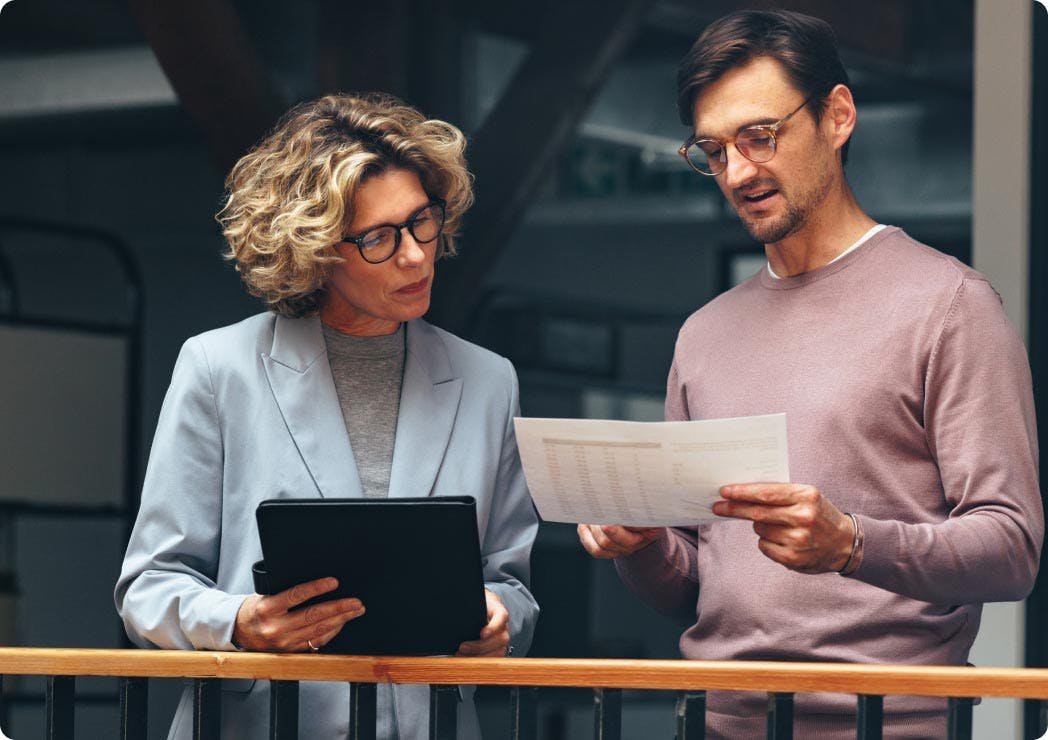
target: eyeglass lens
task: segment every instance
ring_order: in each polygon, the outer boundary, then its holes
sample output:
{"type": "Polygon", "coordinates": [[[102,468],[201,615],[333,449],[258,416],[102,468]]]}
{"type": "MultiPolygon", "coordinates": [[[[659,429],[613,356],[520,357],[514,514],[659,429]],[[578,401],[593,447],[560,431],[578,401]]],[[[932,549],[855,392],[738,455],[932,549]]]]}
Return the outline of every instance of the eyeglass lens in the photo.
{"type": "Polygon", "coordinates": [[[439,235],[444,222],[444,210],[440,203],[432,203],[420,210],[408,221],[400,227],[389,225],[378,227],[367,232],[360,237],[358,243],[361,253],[365,260],[376,263],[390,258],[399,246],[401,235],[401,229],[406,227],[417,243],[430,243],[439,235]]]}
{"type": "MultiPolygon", "coordinates": [[[[749,160],[758,163],[763,163],[771,160],[776,150],[776,142],[773,132],[763,128],[750,128],[739,132],[734,142],[736,149],[749,160]]],[[[708,174],[719,174],[727,166],[727,156],[725,144],[717,140],[705,139],[693,143],[686,150],[687,159],[696,168],[708,174]]]]}

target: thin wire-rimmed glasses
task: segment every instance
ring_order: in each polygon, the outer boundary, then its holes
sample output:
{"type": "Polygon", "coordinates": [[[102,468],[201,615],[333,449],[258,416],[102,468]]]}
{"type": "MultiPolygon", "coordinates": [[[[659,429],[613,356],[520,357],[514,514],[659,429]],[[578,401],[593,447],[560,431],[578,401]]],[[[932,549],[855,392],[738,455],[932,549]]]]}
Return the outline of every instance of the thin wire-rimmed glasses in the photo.
{"type": "Polygon", "coordinates": [[[734,138],[723,141],[711,138],[696,138],[692,135],[683,143],[678,152],[692,169],[702,175],[715,176],[723,172],[727,166],[727,145],[732,143],[740,154],[755,163],[766,163],[774,157],[777,147],[776,133],[783,125],[810,102],[812,98],[808,98],[797,108],[775,123],[750,126],[739,131],[734,138]]]}
{"type": "Polygon", "coordinates": [[[382,224],[355,236],[344,235],[341,241],[355,244],[362,258],[368,263],[377,264],[388,260],[395,254],[401,243],[402,231],[405,227],[418,244],[430,243],[440,235],[445,221],[445,202],[440,199],[435,199],[411,214],[407,220],[399,224],[382,224]]]}

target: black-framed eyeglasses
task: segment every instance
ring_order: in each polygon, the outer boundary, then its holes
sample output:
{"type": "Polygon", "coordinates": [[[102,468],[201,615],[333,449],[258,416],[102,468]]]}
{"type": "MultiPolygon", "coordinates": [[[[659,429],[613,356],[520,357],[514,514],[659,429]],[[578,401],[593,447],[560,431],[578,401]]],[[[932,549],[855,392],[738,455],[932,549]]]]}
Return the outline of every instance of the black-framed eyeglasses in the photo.
{"type": "Polygon", "coordinates": [[[402,230],[406,228],[418,244],[430,243],[439,237],[445,221],[445,200],[434,199],[411,214],[407,220],[399,224],[384,224],[373,227],[356,236],[344,235],[341,241],[355,244],[362,258],[368,263],[377,264],[388,260],[395,254],[401,243],[402,230]]]}
{"type": "Polygon", "coordinates": [[[794,110],[775,123],[750,126],[739,131],[734,138],[723,141],[717,139],[689,137],[678,151],[692,169],[702,175],[715,176],[723,172],[727,166],[727,146],[732,143],[740,154],[755,163],[765,163],[773,158],[777,149],[776,133],[783,125],[813,99],[809,97],[794,110]]]}

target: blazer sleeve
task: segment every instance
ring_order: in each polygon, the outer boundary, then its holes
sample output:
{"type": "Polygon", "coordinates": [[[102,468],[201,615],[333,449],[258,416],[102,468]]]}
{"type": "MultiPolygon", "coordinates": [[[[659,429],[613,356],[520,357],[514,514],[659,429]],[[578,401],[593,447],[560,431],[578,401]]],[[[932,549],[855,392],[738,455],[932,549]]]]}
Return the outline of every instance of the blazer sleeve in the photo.
{"type": "Polygon", "coordinates": [[[538,521],[522,470],[514,431],[513,418],[519,415],[519,392],[516,374],[508,360],[502,358],[507,374],[508,400],[505,410],[501,451],[494,488],[491,512],[481,543],[485,586],[499,597],[510,613],[511,653],[519,656],[525,654],[531,643],[539,611],[538,605],[530,591],[530,553],[538,528],[538,521]]]}
{"type": "Polygon", "coordinates": [[[140,508],[115,590],[115,604],[131,640],[140,646],[173,649],[234,650],[231,638],[237,612],[246,596],[226,593],[215,587],[221,537],[224,455],[219,415],[208,361],[199,338],[187,340],[180,352],[158,421],[144,483],[140,508]]]}

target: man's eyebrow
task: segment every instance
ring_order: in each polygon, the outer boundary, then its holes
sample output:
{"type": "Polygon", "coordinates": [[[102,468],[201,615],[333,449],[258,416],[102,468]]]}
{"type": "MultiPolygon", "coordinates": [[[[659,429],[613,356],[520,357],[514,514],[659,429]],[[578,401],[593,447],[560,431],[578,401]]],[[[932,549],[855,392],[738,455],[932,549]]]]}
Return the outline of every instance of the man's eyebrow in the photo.
{"type": "MultiPolygon", "coordinates": [[[[749,121],[741,124],[735,129],[734,134],[737,135],[746,129],[756,127],[773,125],[782,119],[765,116],[761,118],[749,121]]],[[[696,130],[695,139],[717,139],[717,137],[696,130]]]]}

